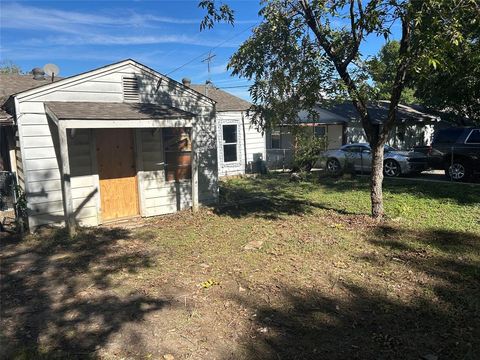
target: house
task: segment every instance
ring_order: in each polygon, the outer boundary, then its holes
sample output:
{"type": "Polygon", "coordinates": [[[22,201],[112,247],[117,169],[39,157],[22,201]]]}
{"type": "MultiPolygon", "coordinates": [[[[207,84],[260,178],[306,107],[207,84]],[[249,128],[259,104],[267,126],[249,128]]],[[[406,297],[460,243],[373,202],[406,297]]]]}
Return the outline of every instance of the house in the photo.
{"type": "Polygon", "coordinates": [[[40,225],[65,223],[72,230],[76,224],[95,225],[123,218],[164,214],[187,208],[215,202],[218,196],[217,179],[217,144],[215,122],[215,102],[208,97],[133,60],[129,59],[54,82],[40,80],[40,86],[10,94],[3,108],[15,124],[16,149],[13,170],[17,172],[18,181],[28,200],[28,222],[31,230],[40,225]]]}
{"type": "MultiPolygon", "coordinates": [[[[297,133],[300,131],[305,134],[310,134],[314,136],[325,138],[325,150],[338,148],[345,143],[346,130],[348,122],[348,119],[340,115],[331,112],[317,105],[312,113],[305,111],[300,111],[295,125],[297,133]]],[[[291,166],[293,160],[294,138],[292,129],[292,125],[283,125],[272,130],[268,130],[266,134],[266,148],[267,158],[266,156],[267,165],[272,169],[287,168],[291,166]]]]}
{"type": "Polygon", "coordinates": [[[239,175],[255,171],[258,160],[266,160],[265,136],[262,132],[258,130],[252,122],[252,118],[247,114],[252,105],[251,103],[222,90],[217,88],[210,84],[200,85],[192,85],[188,79],[183,79],[184,85],[188,86],[200,93],[212,99],[216,102],[216,107],[218,163],[218,172],[220,177],[224,176],[239,175]]]}
{"type": "MultiPolygon", "coordinates": [[[[430,145],[435,131],[439,128],[449,126],[447,122],[443,121],[440,117],[429,113],[422,107],[418,105],[405,105],[399,104],[397,109],[396,118],[396,125],[391,132],[387,144],[393,147],[406,150],[411,149],[416,146],[423,146],[430,145]]],[[[326,107],[329,111],[348,120],[345,139],[346,143],[366,142],[367,140],[357,111],[351,102],[345,102],[326,107]]],[[[388,101],[380,101],[378,102],[369,104],[368,110],[372,120],[380,124],[387,120],[389,103],[388,101]]]]}
{"type": "MultiPolygon", "coordinates": [[[[297,123],[297,130],[304,128],[303,132],[310,132],[315,136],[324,136],[326,140],[326,149],[334,149],[348,143],[368,142],[357,111],[351,102],[346,102],[314,107],[314,117],[310,112],[304,111],[300,112],[297,123]]],[[[443,121],[438,117],[427,112],[419,105],[405,105],[399,104],[397,111],[397,125],[392,129],[387,143],[396,148],[408,150],[418,146],[425,146],[430,144],[436,129],[449,126],[448,122],[443,121]]],[[[267,153],[267,163],[269,167],[274,169],[291,167],[293,159],[293,147],[294,143],[291,128],[287,126],[282,126],[271,131],[267,131],[266,141],[267,153]]],[[[368,106],[368,110],[373,120],[380,124],[387,120],[389,101],[379,101],[368,106]]]]}

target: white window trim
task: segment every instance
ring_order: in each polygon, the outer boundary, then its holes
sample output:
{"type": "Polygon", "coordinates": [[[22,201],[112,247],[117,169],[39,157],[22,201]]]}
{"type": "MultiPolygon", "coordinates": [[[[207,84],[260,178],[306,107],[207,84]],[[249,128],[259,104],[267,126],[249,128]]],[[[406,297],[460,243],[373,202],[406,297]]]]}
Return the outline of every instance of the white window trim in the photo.
{"type": "Polygon", "coordinates": [[[239,127],[238,123],[222,123],[221,125],[222,151],[222,160],[223,164],[228,165],[240,165],[240,153],[239,144],[240,140],[239,133],[239,127]],[[223,130],[224,126],[236,126],[236,142],[232,143],[227,143],[223,138],[223,130]],[[225,155],[224,146],[226,145],[236,145],[236,157],[237,159],[233,161],[225,161],[225,155]]]}

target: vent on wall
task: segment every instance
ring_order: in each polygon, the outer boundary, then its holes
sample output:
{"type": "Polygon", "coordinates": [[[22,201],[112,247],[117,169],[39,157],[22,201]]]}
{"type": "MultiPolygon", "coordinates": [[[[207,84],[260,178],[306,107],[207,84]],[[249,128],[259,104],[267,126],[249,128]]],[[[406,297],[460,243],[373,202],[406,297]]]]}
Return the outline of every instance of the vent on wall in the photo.
{"type": "Polygon", "coordinates": [[[129,77],[123,77],[123,91],[124,101],[127,102],[139,102],[140,98],[139,93],[139,88],[138,81],[137,77],[133,76],[129,77]]]}

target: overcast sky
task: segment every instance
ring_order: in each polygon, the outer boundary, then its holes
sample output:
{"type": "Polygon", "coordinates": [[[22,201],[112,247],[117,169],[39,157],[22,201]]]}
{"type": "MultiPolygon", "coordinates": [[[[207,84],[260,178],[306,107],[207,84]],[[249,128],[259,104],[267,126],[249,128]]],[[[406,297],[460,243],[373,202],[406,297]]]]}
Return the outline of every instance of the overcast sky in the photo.
{"type": "MultiPolygon", "coordinates": [[[[197,7],[198,1],[87,1],[19,1],[11,2],[2,0],[0,4],[0,23],[1,27],[0,54],[2,61],[8,60],[20,65],[25,72],[37,66],[41,67],[47,63],[55,63],[61,68],[61,76],[69,76],[124,59],[131,58],[179,81],[183,77],[190,77],[194,83],[203,83],[208,79],[207,64],[201,61],[210,50],[215,56],[211,64],[211,78],[218,87],[238,86],[227,90],[248,100],[247,87],[237,87],[247,85],[245,80],[231,77],[226,70],[228,60],[235,50],[251,33],[252,27],[259,22],[258,12],[259,6],[257,0],[227,1],[235,11],[236,22],[234,27],[226,24],[216,25],[214,29],[200,32],[199,25],[205,11],[197,7]],[[186,63],[181,69],[175,70],[186,63]]],[[[384,39],[371,38],[363,49],[364,55],[376,54],[384,39]]]]}

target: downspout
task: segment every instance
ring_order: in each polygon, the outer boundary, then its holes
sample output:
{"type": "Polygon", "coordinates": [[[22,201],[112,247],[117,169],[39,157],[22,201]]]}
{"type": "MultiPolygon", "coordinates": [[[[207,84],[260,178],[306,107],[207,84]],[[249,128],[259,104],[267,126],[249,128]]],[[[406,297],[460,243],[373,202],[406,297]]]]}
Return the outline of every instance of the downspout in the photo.
{"type": "Polygon", "coordinates": [[[244,118],[244,113],[245,112],[241,111],[242,130],[243,134],[243,138],[244,154],[245,163],[244,164],[245,169],[245,173],[247,173],[247,153],[246,138],[246,134],[244,118]]]}

